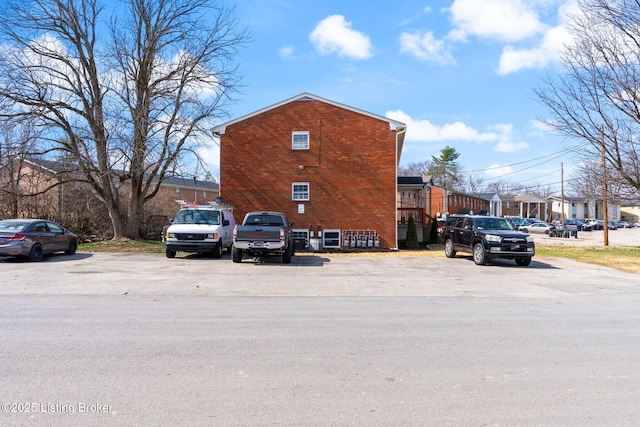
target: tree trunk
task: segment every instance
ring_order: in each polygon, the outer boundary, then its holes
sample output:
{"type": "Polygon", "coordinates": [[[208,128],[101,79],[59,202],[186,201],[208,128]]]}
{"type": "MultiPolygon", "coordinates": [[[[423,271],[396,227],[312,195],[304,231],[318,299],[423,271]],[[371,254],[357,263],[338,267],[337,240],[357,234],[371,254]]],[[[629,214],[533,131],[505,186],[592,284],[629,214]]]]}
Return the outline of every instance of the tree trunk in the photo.
{"type": "Polygon", "coordinates": [[[119,239],[126,236],[125,229],[125,223],[117,207],[118,206],[114,207],[111,203],[107,203],[108,213],[111,220],[113,231],[113,240],[119,239]]]}
{"type": "Polygon", "coordinates": [[[137,241],[140,237],[139,227],[140,221],[141,208],[139,200],[132,194],[131,199],[129,204],[128,215],[124,236],[137,241]]]}

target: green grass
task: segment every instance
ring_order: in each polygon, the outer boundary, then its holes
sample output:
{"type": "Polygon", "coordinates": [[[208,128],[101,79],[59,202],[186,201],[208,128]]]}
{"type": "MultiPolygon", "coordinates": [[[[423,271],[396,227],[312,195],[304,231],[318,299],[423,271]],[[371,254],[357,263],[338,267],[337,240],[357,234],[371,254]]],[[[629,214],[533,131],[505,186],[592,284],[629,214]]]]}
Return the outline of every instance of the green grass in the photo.
{"type": "Polygon", "coordinates": [[[564,245],[553,245],[536,244],[536,256],[545,257],[554,257],[567,258],[586,263],[595,264],[636,273],[640,273],[640,247],[587,247],[564,245]]]}

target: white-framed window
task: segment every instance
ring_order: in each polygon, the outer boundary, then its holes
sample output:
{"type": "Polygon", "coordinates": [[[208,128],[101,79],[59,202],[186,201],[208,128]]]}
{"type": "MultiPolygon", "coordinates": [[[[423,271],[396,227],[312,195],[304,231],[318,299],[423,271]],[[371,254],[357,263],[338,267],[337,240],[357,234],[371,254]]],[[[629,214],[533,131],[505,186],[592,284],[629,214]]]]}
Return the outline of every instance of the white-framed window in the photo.
{"type": "Polygon", "coordinates": [[[309,131],[293,131],[292,134],[292,150],[304,150],[309,149],[309,131]]]}
{"type": "Polygon", "coordinates": [[[292,200],[300,201],[301,200],[309,200],[309,183],[297,182],[292,183],[292,200]]]}
{"type": "Polygon", "coordinates": [[[324,230],[323,239],[323,248],[340,248],[341,233],[340,230],[332,230],[328,229],[324,230]]]}

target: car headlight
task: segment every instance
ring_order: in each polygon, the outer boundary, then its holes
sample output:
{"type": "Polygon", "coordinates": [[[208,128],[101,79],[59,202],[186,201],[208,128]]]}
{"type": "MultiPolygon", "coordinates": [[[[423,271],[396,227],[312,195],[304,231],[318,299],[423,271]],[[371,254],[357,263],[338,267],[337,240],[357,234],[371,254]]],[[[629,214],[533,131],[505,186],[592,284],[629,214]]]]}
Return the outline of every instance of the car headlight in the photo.
{"type": "Polygon", "coordinates": [[[529,243],[533,243],[534,241],[533,237],[529,236],[528,237],[527,235],[526,240],[529,243]]]}
{"type": "Polygon", "coordinates": [[[166,234],[166,238],[173,238],[177,237],[175,235],[175,233],[171,233],[167,232],[166,234]]]}
{"type": "Polygon", "coordinates": [[[501,237],[497,235],[491,235],[489,234],[485,236],[485,239],[489,242],[496,243],[500,243],[501,241],[501,237]]]}

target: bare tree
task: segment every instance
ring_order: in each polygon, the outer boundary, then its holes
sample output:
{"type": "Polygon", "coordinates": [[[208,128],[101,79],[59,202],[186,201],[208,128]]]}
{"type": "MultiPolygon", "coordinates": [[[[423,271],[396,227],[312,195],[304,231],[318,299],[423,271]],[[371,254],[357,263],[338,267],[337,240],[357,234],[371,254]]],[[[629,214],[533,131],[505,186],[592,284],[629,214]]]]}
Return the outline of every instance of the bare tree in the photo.
{"type": "Polygon", "coordinates": [[[479,176],[472,173],[463,174],[463,180],[464,180],[463,184],[465,188],[464,192],[472,193],[476,193],[481,192],[485,179],[479,176]]]}
{"type": "Polygon", "coordinates": [[[603,145],[607,164],[619,178],[622,185],[637,192],[640,188],[640,2],[621,0],[578,0],[581,13],[570,18],[568,28],[573,41],[563,49],[563,72],[554,78],[548,78],[536,92],[537,97],[551,110],[552,118],[546,123],[560,133],[568,137],[588,141],[591,147],[590,153],[592,160],[599,158],[603,145]]]}
{"type": "MultiPolygon", "coordinates": [[[[568,190],[574,195],[583,197],[596,199],[602,195],[603,174],[601,162],[597,161],[585,161],[577,165],[570,179],[567,183],[568,190]]],[[[607,171],[607,191],[611,198],[619,202],[638,200],[638,194],[637,190],[630,188],[625,179],[618,174],[615,170],[612,169],[607,171]]]]}
{"type": "Polygon", "coordinates": [[[515,184],[507,180],[498,180],[491,182],[485,186],[485,192],[495,192],[499,194],[518,194],[522,193],[525,187],[519,184],[515,184]]]}
{"type": "Polygon", "coordinates": [[[39,143],[43,150],[74,161],[74,166],[108,210],[115,237],[138,238],[143,207],[157,192],[162,181],[174,173],[187,161],[198,162],[198,148],[211,141],[210,132],[213,120],[225,114],[225,107],[239,84],[235,55],[238,48],[248,41],[248,34],[240,28],[230,9],[216,6],[209,0],[127,0],[110,7],[110,20],[104,18],[106,8],[97,0],[3,0],[0,15],[0,26],[5,43],[0,58],[0,119],[7,121],[22,117],[30,117],[40,128],[39,143]]]}
{"type": "MultiPolygon", "coordinates": [[[[36,138],[33,127],[26,123],[12,123],[8,125],[0,126],[0,217],[17,217],[21,215],[27,215],[32,211],[28,209],[21,209],[22,196],[35,198],[36,194],[30,194],[35,187],[32,182],[22,182],[26,180],[32,181],[32,177],[28,177],[25,171],[25,162],[28,157],[39,155],[35,151],[34,142],[36,138]]],[[[29,205],[28,201],[24,200],[24,205],[29,205]]],[[[46,182],[45,186],[50,187],[46,182]]]]}
{"type": "Polygon", "coordinates": [[[428,175],[431,168],[431,162],[427,160],[426,161],[408,164],[405,168],[399,168],[398,171],[399,176],[421,176],[428,175]]]}

